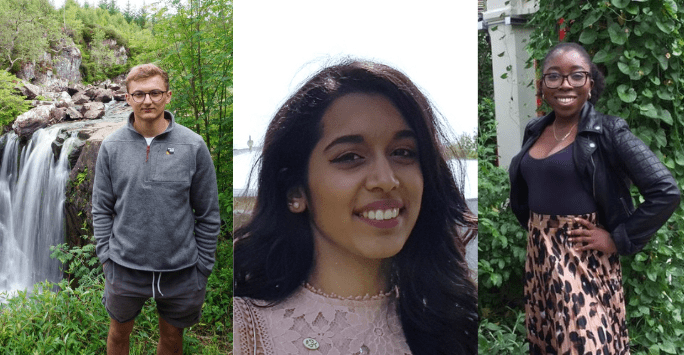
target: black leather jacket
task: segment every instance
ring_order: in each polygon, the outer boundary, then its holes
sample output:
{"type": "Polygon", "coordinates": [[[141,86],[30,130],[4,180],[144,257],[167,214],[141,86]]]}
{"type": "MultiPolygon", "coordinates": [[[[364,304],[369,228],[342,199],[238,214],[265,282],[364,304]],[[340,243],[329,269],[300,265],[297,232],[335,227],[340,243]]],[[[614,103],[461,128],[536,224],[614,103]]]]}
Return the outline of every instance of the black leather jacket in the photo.
{"type": "MultiPolygon", "coordinates": [[[[666,222],[680,202],[680,192],[672,175],[647,146],[629,130],[627,123],[622,118],[606,115],[595,111],[593,105],[588,101],[582,109],[573,151],[574,166],[581,177],[586,190],[592,194],[598,206],[598,219],[603,228],[610,232],[619,253],[623,255],[636,253],[644,247],[652,235],[666,222]],[[629,190],[632,181],[646,200],[635,209],[629,190]]],[[[520,165],[522,158],[541,134],[546,126],[554,121],[555,115],[553,112],[543,117],[531,120],[526,127],[521,151],[512,159],[509,169],[511,185],[510,204],[521,225],[526,228],[529,217],[528,196],[528,187],[521,174],[520,165]]]]}

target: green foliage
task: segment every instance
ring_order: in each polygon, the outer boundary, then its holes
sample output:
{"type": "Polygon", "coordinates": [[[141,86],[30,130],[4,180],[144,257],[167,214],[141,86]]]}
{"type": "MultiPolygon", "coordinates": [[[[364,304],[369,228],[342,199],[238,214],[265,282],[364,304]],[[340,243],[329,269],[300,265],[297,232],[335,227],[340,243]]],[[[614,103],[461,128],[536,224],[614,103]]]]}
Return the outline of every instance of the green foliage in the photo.
{"type": "Polygon", "coordinates": [[[529,353],[527,342],[525,341],[526,331],[524,324],[524,319],[525,315],[524,311],[511,309],[509,308],[501,319],[496,322],[487,317],[481,319],[478,336],[478,353],[483,354],[512,355],[524,355],[529,353]]]}
{"type": "MultiPolygon", "coordinates": [[[[540,61],[551,46],[558,42],[557,32],[548,29],[558,28],[557,20],[564,17],[564,23],[560,27],[567,30],[566,41],[580,42],[607,76],[605,90],[596,107],[600,111],[625,118],[635,134],[645,142],[674,175],[680,186],[684,186],[684,158],[683,154],[684,108],[680,104],[684,98],[682,70],[684,66],[682,55],[684,40],[682,36],[682,22],[684,7],[672,0],[660,1],[638,1],[616,0],[609,1],[559,0],[546,0],[540,2],[540,9],[529,23],[533,30],[529,46],[533,59],[540,61]]],[[[628,324],[633,354],[684,354],[684,326],[681,313],[684,308],[684,295],[682,291],[682,270],[684,266],[684,244],[681,237],[684,219],[684,212],[680,207],[640,254],[622,258],[628,324]]],[[[642,201],[635,189],[634,196],[638,202],[642,201]]]]}
{"type": "Polygon", "coordinates": [[[210,148],[215,166],[221,201],[221,209],[223,220],[228,221],[232,216],[232,115],[232,3],[227,0],[211,0],[205,1],[191,0],[186,3],[179,1],[168,1],[167,8],[177,11],[174,15],[167,15],[163,10],[156,14],[154,28],[163,57],[162,66],[168,70],[173,97],[169,108],[175,112],[177,121],[201,134],[210,148]]]}
{"type": "Polygon", "coordinates": [[[50,42],[58,40],[62,36],[58,27],[58,23],[54,14],[54,10],[48,0],[0,0],[0,64],[4,65],[6,70],[10,70],[15,64],[36,60],[47,50],[50,42]]]}
{"type": "Polygon", "coordinates": [[[479,257],[478,264],[479,303],[481,315],[485,314],[497,320],[505,318],[503,314],[499,314],[503,305],[515,306],[521,304],[523,271],[526,252],[526,233],[520,226],[508,205],[508,199],[510,188],[507,171],[497,166],[496,147],[496,125],[493,112],[493,101],[488,98],[481,98],[478,141],[478,232],[479,236],[478,255],[487,257],[479,257]]]}
{"type": "MultiPolygon", "coordinates": [[[[80,248],[67,248],[65,244],[52,248],[53,256],[64,263],[66,273],[79,280],[78,286],[66,279],[57,284],[44,283],[36,285],[34,293],[21,292],[7,299],[7,303],[0,305],[0,349],[11,349],[16,354],[105,354],[109,317],[101,302],[105,283],[92,243],[80,248]]],[[[232,283],[232,246],[223,238],[224,246],[219,248],[219,254],[214,272],[209,280],[202,323],[185,330],[183,354],[229,354],[229,337],[225,327],[229,322],[226,307],[221,318],[218,309],[232,299],[232,293],[226,292],[232,283]],[[207,313],[214,317],[207,319],[207,313]]],[[[131,354],[155,354],[158,340],[158,319],[153,301],[149,300],[136,320],[136,324],[131,336],[131,354]]]]}
{"type": "Polygon", "coordinates": [[[16,119],[20,115],[30,109],[30,105],[28,101],[25,101],[25,97],[14,94],[15,89],[14,88],[19,81],[15,76],[4,70],[0,70],[0,132],[3,127],[8,125],[16,119]]]}
{"type": "Polygon", "coordinates": [[[86,178],[88,174],[87,165],[82,171],[78,173],[76,178],[77,184],[77,185],[81,185],[86,178]]]}

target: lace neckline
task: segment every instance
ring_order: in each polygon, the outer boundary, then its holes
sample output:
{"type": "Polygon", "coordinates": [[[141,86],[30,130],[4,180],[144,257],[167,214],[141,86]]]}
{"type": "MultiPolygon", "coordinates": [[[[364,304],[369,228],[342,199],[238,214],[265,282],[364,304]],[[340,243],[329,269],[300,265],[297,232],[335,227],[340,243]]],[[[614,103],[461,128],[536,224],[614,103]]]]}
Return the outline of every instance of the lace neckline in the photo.
{"type": "Polygon", "coordinates": [[[383,300],[392,297],[398,297],[398,289],[395,285],[390,291],[371,296],[372,295],[367,294],[363,296],[339,296],[333,293],[330,294],[326,293],[310,284],[309,282],[305,282],[303,285],[305,289],[315,294],[329,299],[333,299],[347,301],[360,301],[383,300]]]}

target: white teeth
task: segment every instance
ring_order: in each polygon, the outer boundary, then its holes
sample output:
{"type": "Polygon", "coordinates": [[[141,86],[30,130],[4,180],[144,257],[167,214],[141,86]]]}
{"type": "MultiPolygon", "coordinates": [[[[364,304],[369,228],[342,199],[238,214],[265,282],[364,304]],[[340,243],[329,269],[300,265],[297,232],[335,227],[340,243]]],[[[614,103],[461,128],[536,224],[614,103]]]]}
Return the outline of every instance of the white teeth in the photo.
{"type": "Polygon", "coordinates": [[[366,211],[362,212],[362,217],[373,220],[379,220],[379,221],[391,219],[397,217],[399,213],[399,208],[393,208],[382,211],[384,210],[366,211]]]}
{"type": "Polygon", "coordinates": [[[575,100],[573,99],[575,98],[560,97],[562,98],[558,98],[558,102],[559,101],[562,103],[568,103],[575,100]]]}

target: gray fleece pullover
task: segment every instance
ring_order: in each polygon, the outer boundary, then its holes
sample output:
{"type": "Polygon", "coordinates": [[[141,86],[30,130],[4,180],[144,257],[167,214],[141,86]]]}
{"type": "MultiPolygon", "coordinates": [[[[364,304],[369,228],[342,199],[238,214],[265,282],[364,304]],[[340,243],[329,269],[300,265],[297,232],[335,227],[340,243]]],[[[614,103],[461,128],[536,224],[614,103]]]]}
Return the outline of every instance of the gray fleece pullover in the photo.
{"type": "Polygon", "coordinates": [[[102,141],[97,160],[92,199],[92,211],[97,255],[102,264],[111,258],[116,263],[132,269],[159,272],[170,272],[196,265],[201,273],[208,276],[212,270],[220,222],[216,176],[211,156],[202,138],[191,130],[176,123],[172,114],[166,110],[165,118],[171,122],[163,133],[155,137],[148,149],[145,138],[134,129],[131,114],[127,126],[121,128],[102,141]]]}

